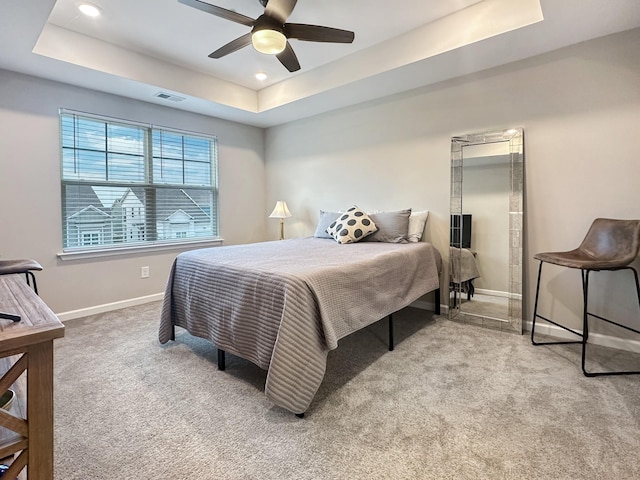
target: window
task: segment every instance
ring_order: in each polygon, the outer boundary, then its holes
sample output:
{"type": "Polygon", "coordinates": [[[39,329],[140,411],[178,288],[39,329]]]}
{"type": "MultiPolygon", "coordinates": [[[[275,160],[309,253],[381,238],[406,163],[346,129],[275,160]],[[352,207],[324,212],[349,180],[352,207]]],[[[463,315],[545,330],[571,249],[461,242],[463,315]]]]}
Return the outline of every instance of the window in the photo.
{"type": "Polygon", "coordinates": [[[62,110],[60,114],[61,136],[63,244],[65,251],[164,243],[197,239],[214,239],[218,236],[217,143],[214,137],[62,110]]]}
{"type": "Polygon", "coordinates": [[[95,245],[99,245],[100,243],[100,232],[83,232],[82,235],[81,245],[86,246],[95,245]]]}

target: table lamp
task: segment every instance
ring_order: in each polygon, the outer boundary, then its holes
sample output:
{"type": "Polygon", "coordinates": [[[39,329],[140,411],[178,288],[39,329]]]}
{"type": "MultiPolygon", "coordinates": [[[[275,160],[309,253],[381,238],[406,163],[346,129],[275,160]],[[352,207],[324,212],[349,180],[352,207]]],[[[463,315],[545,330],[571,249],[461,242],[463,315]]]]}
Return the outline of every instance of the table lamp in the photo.
{"type": "Polygon", "coordinates": [[[277,201],[276,205],[272,212],[269,216],[271,218],[280,218],[280,240],[284,240],[284,219],[292,216],[289,210],[285,201],[277,201]]]}

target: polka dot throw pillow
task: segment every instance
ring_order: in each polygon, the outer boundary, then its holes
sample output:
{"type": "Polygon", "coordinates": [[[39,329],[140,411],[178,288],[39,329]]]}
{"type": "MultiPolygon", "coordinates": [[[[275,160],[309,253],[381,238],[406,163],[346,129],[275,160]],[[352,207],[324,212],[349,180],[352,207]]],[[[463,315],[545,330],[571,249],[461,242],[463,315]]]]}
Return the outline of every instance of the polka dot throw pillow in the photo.
{"type": "Polygon", "coordinates": [[[369,235],[377,231],[376,225],[367,214],[354,205],[338,218],[325,230],[340,244],[355,243],[369,235]]]}

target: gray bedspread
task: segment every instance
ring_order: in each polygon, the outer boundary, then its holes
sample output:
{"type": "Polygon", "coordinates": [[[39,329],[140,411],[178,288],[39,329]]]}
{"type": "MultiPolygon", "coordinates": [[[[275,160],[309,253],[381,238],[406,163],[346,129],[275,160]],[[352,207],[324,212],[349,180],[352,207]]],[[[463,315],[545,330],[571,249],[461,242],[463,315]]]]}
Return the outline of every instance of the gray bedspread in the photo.
{"type": "Polygon", "coordinates": [[[475,279],[480,277],[480,273],[477,264],[475,256],[471,250],[463,248],[450,247],[450,271],[453,283],[461,283],[475,279]]]}
{"type": "Polygon", "coordinates": [[[272,402],[295,413],[305,412],[321,383],[325,373],[327,353],[338,346],[338,340],[408,305],[423,295],[439,287],[440,253],[429,243],[394,244],[371,242],[341,245],[331,240],[312,237],[243,245],[208,248],[182,253],[175,260],[168,280],[162,308],[159,336],[160,343],[170,341],[173,325],[183,327],[193,335],[209,339],[219,348],[246,359],[267,370],[265,393],[272,402]]]}

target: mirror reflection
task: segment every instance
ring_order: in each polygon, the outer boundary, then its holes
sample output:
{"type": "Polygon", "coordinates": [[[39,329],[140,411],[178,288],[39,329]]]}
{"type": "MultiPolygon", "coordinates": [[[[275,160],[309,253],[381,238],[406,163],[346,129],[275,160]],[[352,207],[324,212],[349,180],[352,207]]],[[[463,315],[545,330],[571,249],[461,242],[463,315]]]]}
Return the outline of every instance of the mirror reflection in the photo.
{"type": "Polygon", "coordinates": [[[466,135],[452,138],[451,228],[450,233],[450,295],[449,316],[454,320],[515,332],[522,333],[521,287],[522,283],[522,196],[523,180],[522,129],[505,130],[466,135]]]}

